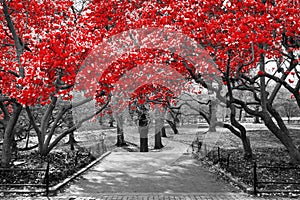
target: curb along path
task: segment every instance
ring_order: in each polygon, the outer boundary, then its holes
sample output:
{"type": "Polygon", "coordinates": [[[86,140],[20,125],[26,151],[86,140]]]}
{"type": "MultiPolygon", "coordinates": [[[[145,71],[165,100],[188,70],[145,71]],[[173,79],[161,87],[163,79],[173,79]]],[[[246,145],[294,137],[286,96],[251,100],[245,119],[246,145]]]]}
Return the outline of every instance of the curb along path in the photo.
{"type": "Polygon", "coordinates": [[[208,169],[201,167],[201,163],[195,159],[190,155],[182,155],[186,152],[188,145],[178,142],[169,140],[166,149],[160,152],[113,152],[92,168],[81,176],[78,180],[74,182],[62,193],[58,196],[91,196],[96,198],[101,197],[103,193],[118,194],[127,193],[140,193],[153,194],[158,193],[162,194],[185,193],[217,193],[240,192],[236,188],[224,181],[219,179],[216,175],[210,173],[208,169]]]}
{"type": "Polygon", "coordinates": [[[11,200],[99,200],[97,199],[110,200],[266,200],[286,200],[290,198],[263,198],[253,197],[246,194],[242,193],[230,184],[218,178],[217,175],[213,174],[206,168],[201,165],[201,162],[193,158],[190,154],[186,154],[188,146],[180,142],[169,140],[166,148],[159,152],[149,152],[145,153],[137,152],[113,152],[87,171],[65,188],[65,191],[54,197],[23,197],[5,198],[0,196],[0,199],[11,200]]]}

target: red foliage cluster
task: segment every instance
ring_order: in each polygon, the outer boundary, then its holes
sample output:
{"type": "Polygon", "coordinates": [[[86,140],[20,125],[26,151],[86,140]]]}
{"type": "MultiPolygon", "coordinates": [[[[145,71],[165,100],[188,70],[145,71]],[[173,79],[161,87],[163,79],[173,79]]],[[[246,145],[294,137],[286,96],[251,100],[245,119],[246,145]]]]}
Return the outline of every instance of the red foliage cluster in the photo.
{"type": "MultiPolygon", "coordinates": [[[[46,104],[50,103],[51,96],[61,96],[66,99],[70,98],[70,91],[75,81],[75,77],[87,56],[95,45],[108,41],[114,36],[127,31],[150,27],[165,29],[183,34],[201,44],[208,56],[214,59],[217,67],[223,73],[226,69],[228,56],[231,56],[231,76],[235,76],[237,69],[244,65],[242,71],[246,72],[255,66],[261,52],[270,57],[280,57],[282,50],[282,35],[299,37],[299,7],[292,1],[286,0],[278,1],[275,6],[272,1],[261,2],[252,0],[244,1],[233,0],[229,1],[213,0],[198,1],[194,0],[184,1],[175,1],[171,0],[163,1],[152,0],[146,1],[121,1],[117,0],[105,1],[95,1],[85,6],[80,10],[76,9],[73,1],[69,0],[56,1],[52,0],[33,0],[29,1],[18,0],[16,1],[4,1],[8,7],[8,13],[13,23],[13,27],[23,48],[19,62],[16,52],[14,36],[4,14],[4,3],[0,5],[2,11],[0,29],[1,52],[0,61],[0,86],[2,94],[16,100],[23,105],[46,104]],[[254,59],[253,64],[245,65],[254,59]],[[261,48],[262,44],[269,48],[261,48]]],[[[84,77],[78,77],[78,81],[89,80],[85,86],[87,90],[94,89],[93,84],[100,80],[100,89],[110,92],[110,86],[117,83],[124,73],[131,70],[135,67],[151,63],[162,63],[166,66],[170,66],[185,77],[191,78],[190,73],[205,73],[209,74],[218,73],[210,66],[201,66],[195,67],[195,63],[168,48],[164,49],[145,48],[152,43],[150,39],[140,48],[128,49],[116,55],[116,59],[110,59],[111,54],[102,53],[94,67],[104,69],[96,72],[88,70],[84,73],[84,77]],[[102,66],[103,62],[110,60],[109,66],[102,66]],[[193,71],[187,72],[187,66],[190,66],[193,71]],[[182,64],[185,59],[187,65],[182,64]]],[[[114,41],[114,45],[105,50],[113,52],[120,51],[120,47],[132,46],[135,40],[114,41]]],[[[168,42],[168,46],[175,46],[182,51],[184,41],[174,38],[168,42]]],[[[138,41],[142,40],[145,35],[136,35],[138,41]]],[[[149,74],[158,72],[149,70],[149,74]]],[[[94,53],[95,58],[100,55],[94,53]]]]}

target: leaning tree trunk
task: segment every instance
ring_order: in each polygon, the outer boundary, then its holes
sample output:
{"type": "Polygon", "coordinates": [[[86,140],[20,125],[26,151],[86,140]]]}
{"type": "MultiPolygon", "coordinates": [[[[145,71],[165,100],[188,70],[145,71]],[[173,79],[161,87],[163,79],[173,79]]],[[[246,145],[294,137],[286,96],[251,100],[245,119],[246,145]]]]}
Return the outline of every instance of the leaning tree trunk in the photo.
{"type": "Polygon", "coordinates": [[[232,126],[238,129],[239,131],[239,136],[237,136],[241,139],[243,147],[244,153],[244,158],[247,160],[249,160],[253,158],[253,155],[251,146],[250,141],[246,134],[247,132],[244,126],[239,123],[236,119],[236,109],[234,105],[232,103],[230,106],[230,111],[231,111],[230,115],[230,119],[232,126]]]}
{"type": "MultiPolygon", "coordinates": [[[[261,106],[261,117],[264,121],[265,124],[268,128],[281,142],[286,148],[287,149],[292,162],[299,163],[300,163],[300,153],[299,151],[294,144],[292,139],[290,136],[290,132],[287,128],[278,112],[272,107],[272,101],[268,101],[268,95],[266,91],[266,83],[265,76],[261,76],[260,79],[260,86],[261,92],[260,90],[261,106]],[[272,116],[276,120],[277,124],[274,123],[271,117],[272,116]]],[[[261,53],[260,58],[260,65],[259,67],[260,71],[265,72],[265,55],[261,53]]],[[[264,48],[263,44],[260,48],[264,48]]]]}
{"type": "Polygon", "coordinates": [[[175,122],[173,122],[170,120],[166,120],[170,126],[174,133],[175,134],[179,134],[177,127],[175,122]]]}
{"type": "Polygon", "coordinates": [[[286,126],[285,125],[282,119],[276,110],[269,105],[268,109],[269,111],[276,120],[278,125],[278,126],[274,123],[271,117],[265,112],[263,113],[262,120],[263,118],[265,124],[270,131],[277,137],[286,148],[287,149],[292,162],[296,163],[300,163],[300,152],[295,145],[292,138],[290,137],[290,133],[286,126]]]}
{"type": "Polygon", "coordinates": [[[299,151],[294,144],[292,139],[287,132],[284,132],[275,125],[272,120],[263,118],[265,119],[263,119],[268,128],[281,142],[286,148],[287,149],[292,162],[299,163],[300,163],[300,153],[299,151]]]}
{"type": "Polygon", "coordinates": [[[4,138],[3,142],[2,151],[1,166],[4,167],[9,167],[11,161],[12,149],[12,145],[14,134],[14,129],[17,122],[22,109],[21,105],[15,105],[12,115],[9,120],[6,127],[4,134],[4,138]]]}
{"type": "Polygon", "coordinates": [[[240,134],[243,136],[241,137],[244,153],[244,157],[246,160],[250,160],[254,157],[253,156],[250,140],[249,139],[245,134],[240,134]]]}
{"type": "Polygon", "coordinates": [[[155,118],[155,142],[154,149],[159,149],[163,148],[162,139],[161,140],[162,133],[162,129],[164,121],[163,117],[161,115],[160,111],[157,109],[156,108],[155,115],[156,115],[155,118]]]}
{"type": "Polygon", "coordinates": [[[124,133],[123,124],[124,124],[123,117],[121,114],[117,114],[119,115],[115,116],[117,123],[117,141],[116,146],[121,147],[121,146],[125,146],[126,144],[124,137],[124,133]]]}

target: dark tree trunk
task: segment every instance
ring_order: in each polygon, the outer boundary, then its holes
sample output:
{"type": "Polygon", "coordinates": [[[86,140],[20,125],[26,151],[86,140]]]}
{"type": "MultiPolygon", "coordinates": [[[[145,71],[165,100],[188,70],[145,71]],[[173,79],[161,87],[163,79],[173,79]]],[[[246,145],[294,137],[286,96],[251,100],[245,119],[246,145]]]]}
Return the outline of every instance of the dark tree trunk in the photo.
{"type": "Polygon", "coordinates": [[[2,167],[9,167],[11,160],[12,150],[12,146],[14,134],[14,129],[17,122],[22,109],[21,105],[16,104],[13,111],[12,115],[9,120],[8,122],[4,133],[4,137],[2,149],[1,166],[2,167]]]}
{"type": "Polygon", "coordinates": [[[170,120],[166,120],[170,126],[174,133],[174,134],[178,134],[179,133],[175,122],[173,122],[170,120]]]}
{"type": "MultiPolygon", "coordinates": [[[[259,116],[255,116],[254,119],[254,123],[261,123],[260,120],[259,116]]],[[[256,111],[260,110],[259,109],[259,106],[256,106],[256,111]]]]}
{"type": "Polygon", "coordinates": [[[74,133],[75,132],[71,132],[69,135],[69,139],[67,143],[65,143],[70,145],[70,149],[71,151],[75,150],[75,149],[74,145],[78,142],[75,140],[74,133]]]}
{"type": "Polygon", "coordinates": [[[289,131],[285,125],[281,117],[277,111],[270,105],[268,105],[268,110],[273,117],[274,117],[277,122],[278,126],[274,123],[270,115],[266,112],[263,113],[262,118],[264,120],[265,124],[268,128],[281,142],[286,148],[287,149],[292,162],[296,163],[300,163],[300,152],[297,148],[293,142],[293,140],[290,136],[290,132],[289,131]]]}
{"type": "Polygon", "coordinates": [[[154,149],[159,149],[163,148],[163,146],[161,136],[161,130],[163,126],[164,121],[163,119],[160,115],[160,114],[159,110],[156,110],[155,128],[155,142],[154,149]]]}
{"type": "Polygon", "coordinates": [[[140,152],[148,152],[149,151],[148,148],[148,138],[140,138],[140,152]]]}
{"type": "Polygon", "coordinates": [[[161,131],[159,131],[159,132],[155,134],[155,142],[154,149],[160,149],[164,147],[162,143],[161,136],[161,131]]]}
{"type": "Polygon", "coordinates": [[[109,123],[109,127],[114,127],[113,124],[113,120],[110,120],[109,123]]]}
{"type": "Polygon", "coordinates": [[[123,120],[123,116],[119,115],[117,117],[116,115],[117,125],[117,141],[116,146],[121,147],[121,146],[125,146],[127,145],[124,138],[123,120]]]}
{"type": "Polygon", "coordinates": [[[242,140],[243,147],[244,153],[244,158],[247,160],[251,160],[253,157],[253,155],[250,141],[248,137],[244,134],[240,134],[242,135],[241,141],[242,140]]]}
{"type": "Polygon", "coordinates": [[[230,117],[231,123],[233,127],[237,128],[239,131],[238,137],[241,139],[243,146],[244,154],[244,158],[248,160],[252,159],[253,157],[252,149],[251,146],[250,141],[246,134],[247,134],[245,127],[238,122],[235,117],[236,117],[236,109],[234,105],[232,103],[230,106],[230,112],[231,110],[230,117]]]}
{"type": "Polygon", "coordinates": [[[127,146],[126,142],[125,141],[123,133],[117,133],[117,141],[116,146],[118,147],[127,146]]]}
{"type": "Polygon", "coordinates": [[[142,114],[140,117],[139,121],[139,125],[140,141],[140,152],[148,152],[148,128],[149,130],[148,124],[148,120],[145,114],[142,114]]]}
{"type": "Polygon", "coordinates": [[[161,132],[161,136],[163,137],[167,137],[165,127],[162,127],[161,132]]]}

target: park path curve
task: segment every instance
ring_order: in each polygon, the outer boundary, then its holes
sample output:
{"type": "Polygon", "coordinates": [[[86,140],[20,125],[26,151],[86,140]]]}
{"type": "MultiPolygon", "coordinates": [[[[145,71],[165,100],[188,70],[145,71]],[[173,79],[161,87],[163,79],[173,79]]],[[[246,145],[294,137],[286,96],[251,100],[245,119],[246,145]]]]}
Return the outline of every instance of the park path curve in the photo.
{"type": "Polygon", "coordinates": [[[113,152],[75,181],[59,195],[64,196],[74,195],[77,196],[90,196],[97,197],[104,193],[162,193],[166,194],[179,193],[195,193],[202,192],[209,193],[238,192],[238,190],[226,182],[217,178],[217,176],[209,172],[209,170],[202,166],[200,162],[195,159],[189,154],[187,154],[188,145],[178,142],[169,140],[164,150],[159,152],[149,152],[145,153],[139,152],[113,152]]]}

